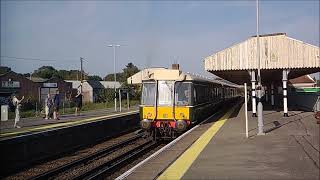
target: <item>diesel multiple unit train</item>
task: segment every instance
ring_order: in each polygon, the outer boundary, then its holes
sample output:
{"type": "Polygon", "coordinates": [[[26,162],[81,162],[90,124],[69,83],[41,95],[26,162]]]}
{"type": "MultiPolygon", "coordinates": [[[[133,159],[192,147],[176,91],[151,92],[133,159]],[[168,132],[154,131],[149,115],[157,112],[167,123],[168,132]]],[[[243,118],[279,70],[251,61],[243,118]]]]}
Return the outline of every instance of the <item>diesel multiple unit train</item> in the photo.
{"type": "MultiPolygon", "coordinates": [[[[170,69],[159,68],[155,69],[146,69],[133,76],[134,79],[139,79],[137,83],[142,83],[142,90],[140,110],[141,126],[144,131],[156,140],[161,139],[169,139],[174,138],[189,128],[191,125],[196,123],[214,113],[215,110],[223,103],[239,96],[240,94],[240,90],[238,86],[229,84],[222,82],[183,72],[176,69],[170,69]]],[[[127,81],[132,84],[132,78],[127,81]]]]}

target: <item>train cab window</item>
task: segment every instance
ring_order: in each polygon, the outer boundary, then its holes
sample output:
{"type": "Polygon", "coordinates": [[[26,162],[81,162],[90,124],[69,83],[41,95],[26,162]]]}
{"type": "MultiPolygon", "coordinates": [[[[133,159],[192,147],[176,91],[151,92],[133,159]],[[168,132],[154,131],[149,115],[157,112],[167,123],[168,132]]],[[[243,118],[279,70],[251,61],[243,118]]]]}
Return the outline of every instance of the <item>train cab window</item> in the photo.
{"type": "Polygon", "coordinates": [[[172,106],[173,104],[173,95],[174,81],[158,81],[158,105],[161,106],[172,106]]]}
{"type": "Polygon", "coordinates": [[[180,106],[186,106],[191,105],[191,83],[183,82],[176,82],[175,85],[175,105],[180,106]]]}
{"type": "Polygon", "coordinates": [[[148,83],[143,83],[142,89],[141,104],[144,105],[155,105],[156,86],[156,83],[154,82],[146,82],[148,83]]]}

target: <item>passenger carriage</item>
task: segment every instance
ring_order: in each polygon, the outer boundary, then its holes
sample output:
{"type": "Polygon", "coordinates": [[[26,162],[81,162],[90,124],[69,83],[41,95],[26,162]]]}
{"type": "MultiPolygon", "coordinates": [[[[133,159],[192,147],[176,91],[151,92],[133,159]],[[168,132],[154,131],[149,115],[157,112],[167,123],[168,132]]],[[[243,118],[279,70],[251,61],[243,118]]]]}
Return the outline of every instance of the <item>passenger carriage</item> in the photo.
{"type": "Polygon", "coordinates": [[[194,124],[202,120],[215,112],[217,108],[221,106],[223,102],[227,101],[238,96],[239,92],[238,86],[229,84],[219,81],[192,74],[183,72],[176,69],[168,69],[161,68],[140,73],[142,86],[141,104],[140,107],[141,127],[145,130],[148,135],[153,136],[154,139],[171,139],[176,137],[194,124]]]}

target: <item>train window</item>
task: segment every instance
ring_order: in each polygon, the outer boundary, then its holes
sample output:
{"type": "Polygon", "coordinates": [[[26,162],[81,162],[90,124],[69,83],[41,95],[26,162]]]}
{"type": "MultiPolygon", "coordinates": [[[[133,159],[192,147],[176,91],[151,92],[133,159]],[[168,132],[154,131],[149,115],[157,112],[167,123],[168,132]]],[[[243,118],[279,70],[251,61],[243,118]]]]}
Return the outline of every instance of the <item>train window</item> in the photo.
{"type": "Polygon", "coordinates": [[[143,83],[142,91],[141,104],[144,105],[155,105],[156,86],[156,83],[154,82],[150,83],[143,83]]]}
{"type": "Polygon", "coordinates": [[[173,104],[173,94],[174,82],[172,81],[158,81],[158,105],[163,106],[172,106],[173,104]]]}
{"type": "Polygon", "coordinates": [[[205,93],[205,89],[206,87],[202,85],[195,85],[194,87],[196,91],[197,95],[196,99],[196,103],[199,104],[204,103],[208,100],[205,93]]]}
{"type": "Polygon", "coordinates": [[[191,83],[181,82],[176,82],[175,85],[175,105],[180,106],[186,106],[191,105],[191,83]]]}
{"type": "Polygon", "coordinates": [[[193,92],[193,104],[196,105],[197,105],[197,95],[196,90],[194,85],[193,92]]]}

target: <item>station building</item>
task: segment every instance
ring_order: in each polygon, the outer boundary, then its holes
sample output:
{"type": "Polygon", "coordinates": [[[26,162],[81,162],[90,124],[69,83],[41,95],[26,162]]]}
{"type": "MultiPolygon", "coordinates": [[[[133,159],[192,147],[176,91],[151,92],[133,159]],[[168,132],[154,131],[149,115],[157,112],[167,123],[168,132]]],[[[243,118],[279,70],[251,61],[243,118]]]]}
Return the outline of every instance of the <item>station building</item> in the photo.
{"type": "MultiPolygon", "coordinates": [[[[98,102],[99,100],[99,94],[105,90],[106,89],[115,89],[113,88],[119,89],[121,86],[120,82],[108,81],[102,81],[88,80],[84,80],[82,86],[83,102],[86,103],[90,102],[91,103],[98,102]]],[[[77,92],[78,91],[80,90],[81,81],[71,80],[65,80],[68,82],[72,84],[73,91],[77,92]]]]}
{"type": "MultiPolygon", "coordinates": [[[[293,98],[288,100],[288,80],[291,79],[297,78],[304,75],[320,72],[320,64],[319,47],[298,40],[287,36],[286,33],[276,33],[272,34],[259,35],[259,47],[261,76],[262,85],[261,89],[265,89],[265,100],[273,106],[278,102],[283,108],[283,112],[284,116],[288,116],[288,102],[295,100],[296,104],[300,102],[293,98]]],[[[223,50],[216,52],[208,57],[204,58],[205,70],[231,82],[241,85],[245,83],[251,84],[251,100],[253,116],[256,116],[256,93],[258,77],[257,76],[258,63],[257,53],[257,36],[252,36],[246,40],[231,46],[223,50]]],[[[317,98],[320,95],[317,89],[313,98],[317,98]]]]}
{"type": "Polygon", "coordinates": [[[59,89],[59,93],[62,101],[70,100],[70,98],[74,92],[72,92],[72,83],[70,83],[58,78],[45,79],[36,77],[25,77],[22,75],[10,70],[9,67],[6,72],[2,71],[3,72],[0,76],[1,85],[0,88],[0,94],[1,104],[8,104],[11,94],[16,94],[20,98],[25,95],[25,99],[32,102],[38,102],[38,104],[43,104],[48,92],[52,95],[56,94],[56,90],[59,89]]]}
{"type": "Polygon", "coordinates": [[[27,99],[38,100],[38,96],[39,84],[36,83],[26,78],[22,75],[14,72],[13,71],[9,71],[2,74],[0,74],[0,82],[1,80],[0,89],[0,99],[1,105],[6,104],[8,104],[9,99],[10,101],[10,97],[12,94],[16,94],[20,99],[23,95],[27,99]]]}
{"type": "Polygon", "coordinates": [[[34,77],[33,77],[27,79],[30,79],[37,84],[38,84],[39,88],[38,93],[38,98],[40,102],[44,102],[44,101],[48,94],[54,95],[58,89],[62,101],[66,101],[71,100],[71,98],[75,96],[76,93],[74,91],[73,93],[72,84],[73,83],[67,82],[59,78],[54,77],[49,79],[45,79],[34,77]]]}

